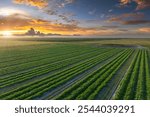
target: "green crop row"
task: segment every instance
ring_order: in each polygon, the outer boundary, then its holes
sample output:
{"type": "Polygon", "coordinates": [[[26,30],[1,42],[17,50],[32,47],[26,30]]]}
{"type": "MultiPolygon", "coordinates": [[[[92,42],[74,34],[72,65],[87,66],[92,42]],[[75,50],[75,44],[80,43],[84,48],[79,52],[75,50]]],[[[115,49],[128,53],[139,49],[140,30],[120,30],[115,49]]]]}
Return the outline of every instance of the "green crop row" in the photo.
{"type": "Polygon", "coordinates": [[[45,84],[41,85],[42,87],[39,88],[44,90],[37,93],[36,92],[35,90],[34,93],[35,91],[35,95],[32,95],[29,97],[25,99],[33,99],[41,95],[45,92],[49,91],[51,89],[55,88],[59,85],[61,85],[65,83],[66,82],[67,82],[74,77],[84,71],[85,71],[90,68],[94,66],[101,61],[105,60],[108,55],[103,56],[105,55],[102,56],[98,59],[100,60],[96,60],[99,58],[95,59],[92,63],[92,61],[87,61],[89,62],[85,63],[85,65],[80,68],[79,67],[78,69],[79,65],[77,65],[77,68],[73,70],[72,68],[71,71],[67,71],[67,73],[60,74],[62,75],[60,76],[58,75],[54,78],[58,80],[54,81],[54,84],[53,81],[48,85],[51,87],[44,86],[46,87],[42,88],[43,86],[45,84]],[[72,75],[69,75],[70,74],[72,75]],[[64,80],[61,80],[62,79],[64,80]]]}
{"type": "Polygon", "coordinates": [[[115,62],[116,62],[128,51],[126,50],[127,51],[123,53],[119,56],[118,56],[112,60],[107,64],[105,65],[101,68],[96,71],[92,74],[83,79],[79,82],[76,83],[72,86],[67,89],[61,94],[58,96],[54,98],[56,99],[75,99],[75,97],[81,93],[82,95],[82,93],[91,83],[96,81],[96,80],[102,72],[102,74],[104,73],[109,69],[111,65],[115,64],[115,62]]]}
{"type": "Polygon", "coordinates": [[[106,72],[107,74],[107,76],[103,76],[103,75],[98,79],[102,79],[105,81],[101,82],[103,80],[100,80],[98,81],[99,85],[98,83],[96,90],[95,88],[94,92],[91,93],[88,98],[85,98],[89,100],[89,99],[92,100],[96,98],[101,90],[105,87],[106,87],[109,82],[113,77],[115,74],[125,62],[131,55],[133,52],[134,51],[129,52],[126,56],[125,54],[121,59],[117,61],[115,65],[110,68],[111,69],[106,72]]]}
{"type": "Polygon", "coordinates": [[[142,53],[140,49],[140,52],[136,62],[134,66],[133,71],[130,78],[130,82],[128,84],[128,88],[127,86],[126,92],[124,96],[124,98],[125,100],[134,99],[136,91],[136,88],[138,80],[139,68],[141,56],[142,53]]]}
{"type": "Polygon", "coordinates": [[[67,57],[64,53],[63,57],[62,55],[58,55],[55,57],[46,58],[43,60],[28,62],[17,65],[4,68],[1,68],[0,70],[0,74],[1,76],[7,74],[14,72],[17,72],[21,70],[25,70],[31,68],[36,67],[40,65],[44,65],[54,62],[66,59],[67,58],[73,57],[81,54],[87,53],[87,50],[83,50],[85,51],[77,51],[74,53],[69,53],[67,57]]]}
{"type": "MultiPolygon", "coordinates": [[[[59,49],[60,51],[57,50],[58,49],[54,50],[52,48],[51,52],[49,49],[50,48],[46,49],[44,52],[40,52],[39,50],[38,54],[36,51],[36,53],[32,53],[30,56],[30,52],[28,56],[23,56],[23,58],[22,59],[18,58],[15,58],[15,60],[7,61],[7,59],[4,59],[4,60],[0,62],[0,68],[4,69],[4,67],[9,67],[19,65],[20,67],[20,64],[29,63],[35,62],[36,61],[43,61],[47,59],[47,60],[50,59],[54,58],[58,56],[58,57],[61,56],[68,54],[71,54],[79,51],[80,48],[76,49],[76,50],[73,48],[69,48],[69,51],[68,48],[63,48],[60,50],[60,47],[59,49]]],[[[82,52],[89,52],[94,51],[97,49],[86,48],[85,50],[83,47],[82,52]]],[[[40,63],[42,62],[38,62],[40,63]]]]}
{"type": "Polygon", "coordinates": [[[85,54],[87,55],[81,54],[81,56],[75,56],[75,57],[64,60],[62,62],[52,63],[49,65],[44,66],[46,67],[39,67],[28,72],[24,73],[17,75],[19,74],[12,76],[6,77],[0,80],[1,81],[0,86],[1,88],[12,84],[24,81],[28,79],[32,79],[30,78],[38,76],[44,74],[45,74],[53,70],[55,70],[68,65],[71,64],[77,63],[77,62],[88,59],[99,54],[99,53],[103,54],[103,52],[107,52],[108,51],[109,53],[109,50],[105,51],[101,50],[103,51],[98,52],[94,51],[96,52],[85,54]]]}
{"type": "Polygon", "coordinates": [[[9,52],[8,50],[3,52],[4,53],[0,53],[1,57],[0,55],[0,61],[2,62],[6,62],[20,60],[26,58],[34,56],[32,55],[37,55],[37,56],[41,54],[42,53],[47,53],[47,52],[51,53],[55,53],[61,51],[61,49],[64,50],[69,50],[69,48],[64,46],[65,47],[61,46],[60,47],[56,46],[48,45],[41,46],[32,46],[35,47],[36,48],[30,48],[31,47],[32,47],[30,44],[29,48],[28,50],[25,50],[23,49],[27,47],[23,47],[16,49],[12,48],[12,50],[11,48],[9,52]],[[54,51],[49,51],[52,50],[54,51]]]}
{"type": "Polygon", "coordinates": [[[145,52],[145,66],[146,80],[146,89],[147,99],[150,100],[150,52],[146,51],[145,52]]]}
{"type": "Polygon", "coordinates": [[[136,92],[136,88],[138,80],[139,69],[140,61],[142,52],[143,51],[139,50],[140,51],[136,59],[136,60],[135,64],[132,65],[134,65],[132,69],[133,69],[130,75],[127,75],[126,79],[130,79],[128,83],[127,81],[126,88],[126,89],[124,93],[123,92],[124,96],[122,96],[124,100],[125,99],[134,99],[135,97],[136,92]]]}
{"type": "Polygon", "coordinates": [[[117,91],[116,91],[114,99],[118,99],[117,100],[125,98],[124,97],[124,93],[125,95],[126,89],[127,88],[129,81],[130,83],[130,78],[133,71],[134,66],[136,62],[136,60],[139,55],[139,51],[138,50],[134,57],[130,65],[128,70],[123,79],[118,87],[117,91]]]}
{"type": "Polygon", "coordinates": [[[30,83],[14,90],[1,95],[0,94],[0,99],[25,99],[27,98],[28,100],[30,96],[30,99],[40,95],[49,90],[68,81],[78,74],[95,65],[101,61],[105,60],[108,57],[112,54],[115,54],[113,53],[108,53],[104,56],[105,55],[97,56],[99,57],[93,59],[80,64],[75,66],[76,67],[66,70],[66,72],[63,71],[62,73],[54,75],[54,76],[44,78],[32,83],[30,83]]]}
{"type": "Polygon", "coordinates": [[[1,57],[0,55],[0,61],[3,62],[10,60],[16,60],[16,58],[21,59],[23,59],[25,57],[29,57],[33,55],[37,55],[41,53],[57,53],[61,52],[60,53],[64,51],[65,49],[66,51],[73,50],[77,50],[81,51],[83,48],[84,50],[88,49],[86,50],[91,49],[95,49],[97,48],[86,46],[74,45],[58,44],[44,44],[42,45],[31,45],[27,46],[15,47],[8,49],[4,50],[1,52],[0,53],[1,57]]]}
{"type": "Polygon", "coordinates": [[[142,52],[140,64],[139,66],[140,66],[138,74],[138,79],[136,91],[135,98],[137,100],[142,100],[146,99],[146,81],[145,76],[146,78],[145,69],[145,65],[144,67],[145,59],[145,51],[144,53],[145,50],[142,51],[142,52]]]}

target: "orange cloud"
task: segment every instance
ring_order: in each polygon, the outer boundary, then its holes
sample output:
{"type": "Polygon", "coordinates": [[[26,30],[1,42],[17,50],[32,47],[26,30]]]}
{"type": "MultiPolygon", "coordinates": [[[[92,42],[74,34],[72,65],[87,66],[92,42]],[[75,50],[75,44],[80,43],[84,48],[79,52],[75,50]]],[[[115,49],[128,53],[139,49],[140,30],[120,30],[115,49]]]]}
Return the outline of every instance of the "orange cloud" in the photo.
{"type": "Polygon", "coordinates": [[[132,25],[145,24],[150,24],[150,21],[146,20],[129,20],[127,21],[123,21],[122,24],[127,25],[132,25]]]}
{"type": "Polygon", "coordinates": [[[78,26],[78,23],[77,25],[76,20],[71,22],[72,23],[67,24],[57,23],[50,21],[41,19],[37,19],[32,17],[27,14],[21,12],[19,13],[20,12],[12,14],[11,15],[5,16],[0,17],[0,32],[4,31],[5,30],[10,31],[14,34],[25,34],[31,27],[38,31],[39,31],[46,34],[50,33],[54,34],[69,35],[111,35],[123,33],[123,31],[120,31],[116,28],[118,27],[109,27],[105,26],[97,28],[91,28],[78,26]]]}
{"type": "Polygon", "coordinates": [[[150,28],[144,27],[146,28],[141,28],[137,31],[145,33],[150,33],[150,28]]]}
{"type": "Polygon", "coordinates": [[[0,30],[16,29],[14,28],[18,27],[22,27],[23,26],[30,25],[30,23],[31,19],[26,19],[22,17],[19,17],[19,14],[18,16],[16,14],[9,16],[5,17],[1,17],[0,20],[0,30]]]}
{"type": "Polygon", "coordinates": [[[142,13],[125,13],[127,14],[118,15],[120,16],[115,16],[111,17],[108,21],[112,22],[121,21],[122,21],[129,18],[132,19],[137,19],[135,20],[144,18],[144,14],[142,13]]]}
{"type": "Polygon", "coordinates": [[[150,8],[150,0],[119,0],[121,5],[122,6],[130,4],[131,2],[135,2],[137,5],[136,10],[142,10],[140,9],[150,8]]]}
{"type": "Polygon", "coordinates": [[[137,7],[136,10],[140,10],[146,8],[150,8],[150,0],[133,0],[137,3],[137,7]]]}
{"type": "Polygon", "coordinates": [[[69,24],[55,23],[50,21],[39,19],[31,18],[25,19],[20,15],[22,14],[17,14],[19,15],[13,15],[0,18],[0,31],[9,30],[7,31],[12,31],[12,33],[17,34],[23,34],[32,27],[36,30],[37,30],[46,34],[51,33],[55,34],[68,35],[106,35],[117,34],[120,33],[116,30],[118,29],[109,29],[111,28],[106,29],[100,28],[102,29],[93,28],[89,28],[81,27],[76,24],[69,24]],[[16,21],[17,19],[17,23],[16,21]]]}
{"type": "Polygon", "coordinates": [[[120,0],[121,4],[121,5],[125,5],[131,2],[131,0],[120,0]]]}
{"type": "Polygon", "coordinates": [[[37,7],[39,8],[43,8],[48,6],[48,1],[46,0],[13,0],[14,3],[19,4],[25,4],[37,7]]]}
{"type": "Polygon", "coordinates": [[[118,16],[114,16],[109,19],[108,18],[108,22],[119,22],[121,24],[128,25],[132,25],[145,24],[150,23],[150,20],[143,20],[144,16],[144,14],[142,13],[126,13],[128,14],[123,14],[118,16]]]}

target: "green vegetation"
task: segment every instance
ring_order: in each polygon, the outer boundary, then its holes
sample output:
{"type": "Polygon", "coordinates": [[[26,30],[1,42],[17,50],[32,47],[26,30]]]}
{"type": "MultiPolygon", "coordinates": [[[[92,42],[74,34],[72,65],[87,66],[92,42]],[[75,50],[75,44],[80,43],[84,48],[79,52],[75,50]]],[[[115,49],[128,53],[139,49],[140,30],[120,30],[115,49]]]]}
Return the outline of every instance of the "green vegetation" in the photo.
{"type": "MultiPolygon", "coordinates": [[[[26,100],[35,99],[63,99],[90,100],[99,99],[106,91],[111,93],[108,98],[106,94],[105,98],[109,99],[126,100],[135,100],[150,99],[150,53],[149,46],[143,42],[142,45],[128,45],[126,40],[126,46],[116,40],[116,44],[114,44],[114,40],[112,40],[108,43],[104,42],[104,40],[96,40],[91,42],[90,40],[85,41],[73,42],[74,41],[68,42],[68,39],[67,42],[63,43],[38,42],[30,44],[20,45],[15,44],[15,46],[0,47],[0,99],[23,99],[21,100],[28,99],[26,100]],[[124,71],[124,65],[126,69],[124,71]],[[121,73],[120,70],[122,75],[117,75],[121,73]]],[[[132,40],[133,43],[136,40],[132,40]]]]}
{"type": "Polygon", "coordinates": [[[115,99],[123,99],[128,100],[128,99],[132,100],[134,99],[138,100],[145,99],[149,99],[149,85],[148,87],[149,81],[149,75],[150,71],[149,68],[149,64],[147,56],[148,51],[146,50],[139,50],[139,51],[136,55],[132,62],[132,63],[129,68],[130,68],[127,72],[125,77],[123,79],[117,91],[116,90],[116,94],[114,98],[115,99]]]}

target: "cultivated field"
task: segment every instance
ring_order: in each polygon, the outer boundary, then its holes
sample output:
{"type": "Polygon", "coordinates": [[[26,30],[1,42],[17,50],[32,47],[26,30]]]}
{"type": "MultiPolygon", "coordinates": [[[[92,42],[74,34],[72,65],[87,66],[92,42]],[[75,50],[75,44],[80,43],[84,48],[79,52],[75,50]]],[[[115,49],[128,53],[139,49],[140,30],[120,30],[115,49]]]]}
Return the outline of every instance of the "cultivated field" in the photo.
{"type": "Polygon", "coordinates": [[[26,100],[41,99],[78,100],[107,100],[111,99],[124,100],[150,100],[150,39],[121,39],[93,40],[89,40],[84,39],[79,41],[79,39],[73,41],[73,38],[70,42],[68,39],[62,39],[50,40],[46,39],[42,40],[38,40],[30,39],[33,41],[25,40],[15,40],[11,39],[3,41],[1,38],[0,43],[1,43],[0,50],[0,100],[26,100]]]}

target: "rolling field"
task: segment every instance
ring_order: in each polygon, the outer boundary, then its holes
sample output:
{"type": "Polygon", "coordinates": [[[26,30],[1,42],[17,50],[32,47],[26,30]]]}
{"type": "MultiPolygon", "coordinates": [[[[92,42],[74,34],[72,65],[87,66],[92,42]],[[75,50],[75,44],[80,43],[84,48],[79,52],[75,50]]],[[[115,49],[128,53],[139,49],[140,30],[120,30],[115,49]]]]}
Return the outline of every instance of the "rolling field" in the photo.
{"type": "Polygon", "coordinates": [[[114,40],[100,41],[96,40],[91,43],[90,41],[76,42],[59,42],[37,41],[19,41],[15,40],[15,42],[4,41],[0,40],[1,44],[4,46],[0,46],[0,99],[3,100],[70,100],[108,100],[112,99],[119,100],[150,100],[150,40],[141,40],[141,42],[133,40],[129,41],[130,40],[116,40],[116,44],[114,40]],[[7,45],[2,44],[3,43],[7,45]]]}

